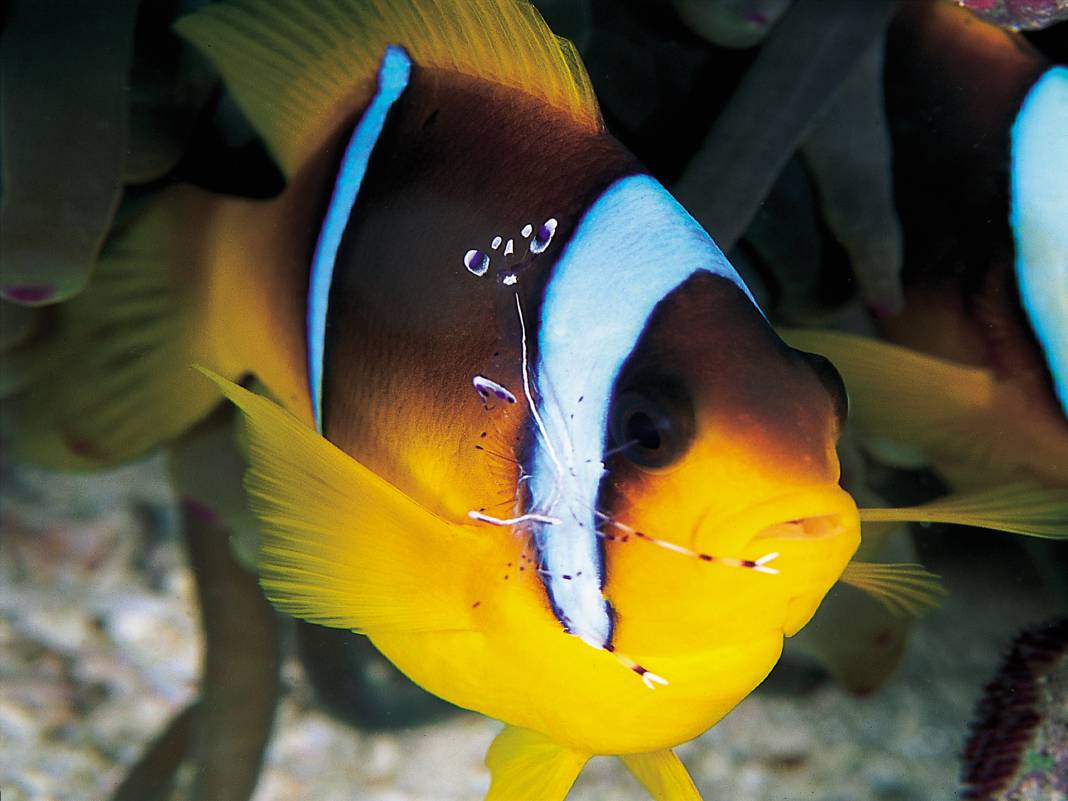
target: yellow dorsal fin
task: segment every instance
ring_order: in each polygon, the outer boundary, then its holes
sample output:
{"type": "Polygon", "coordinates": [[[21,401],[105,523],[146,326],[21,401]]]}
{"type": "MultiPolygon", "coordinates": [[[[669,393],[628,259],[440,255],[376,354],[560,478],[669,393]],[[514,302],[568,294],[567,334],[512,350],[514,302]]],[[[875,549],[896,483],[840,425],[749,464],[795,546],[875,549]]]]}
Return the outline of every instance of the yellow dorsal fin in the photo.
{"type": "Polygon", "coordinates": [[[561,110],[589,130],[600,130],[602,125],[591,84],[573,44],[554,35],[534,7],[524,0],[318,0],[232,0],[208,5],[176,22],[176,32],[198,46],[220,71],[231,93],[287,174],[291,176],[339,125],[370,100],[377,68],[387,44],[401,45],[419,66],[456,72],[526,92],[561,110]]]}
{"type": "Polygon", "coordinates": [[[863,523],[886,522],[938,522],[972,526],[1053,539],[1068,539],[1068,488],[1046,486],[1031,482],[1019,482],[989,489],[971,492],[954,493],[919,506],[896,508],[860,509],[860,516],[863,523]]]}
{"type": "Polygon", "coordinates": [[[681,760],[670,749],[661,751],[639,754],[629,754],[620,756],[621,761],[649,793],[655,801],[701,801],[701,796],[681,760]]]}
{"type": "Polygon", "coordinates": [[[249,467],[244,481],[251,507],[261,525],[259,564],[262,585],[268,598],[282,611],[311,622],[368,633],[434,631],[472,629],[469,598],[472,569],[483,555],[478,539],[462,527],[436,517],[392,485],[343,452],[272,401],[247,390],[203,368],[198,368],[241,410],[247,423],[246,437],[249,467]]]}
{"type": "Polygon", "coordinates": [[[947,595],[938,576],[926,570],[922,565],[910,563],[880,563],[853,561],[848,564],[840,579],[844,583],[863,591],[885,606],[891,613],[917,615],[927,610],[939,606],[939,597],[947,595]]]}
{"type": "Polygon", "coordinates": [[[491,785],[484,801],[517,801],[521,799],[537,799],[541,801],[563,801],[590,755],[578,752],[559,744],[542,734],[525,728],[506,726],[495,739],[488,750],[485,761],[491,773],[491,785]]]}

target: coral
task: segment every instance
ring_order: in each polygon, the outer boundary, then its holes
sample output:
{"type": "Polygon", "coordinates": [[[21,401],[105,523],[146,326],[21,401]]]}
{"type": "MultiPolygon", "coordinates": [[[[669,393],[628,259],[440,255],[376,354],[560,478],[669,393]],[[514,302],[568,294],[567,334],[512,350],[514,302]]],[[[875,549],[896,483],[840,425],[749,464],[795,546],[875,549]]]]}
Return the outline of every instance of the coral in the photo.
{"type": "Polygon", "coordinates": [[[1068,791],[1068,621],[1068,617],[1023,630],[1014,640],[1010,651],[999,671],[984,689],[963,755],[963,798],[979,801],[1006,801],[1010,799],[1040,799],[1065,798],[1068,791]]]}
{"type": "Polygon", "coordinates": [[[1045,28],[1068,18],[1068,0],[958,0],[958,4],[968,9],[986,21],[1011,30],[1035,30],[1045,28]]]}

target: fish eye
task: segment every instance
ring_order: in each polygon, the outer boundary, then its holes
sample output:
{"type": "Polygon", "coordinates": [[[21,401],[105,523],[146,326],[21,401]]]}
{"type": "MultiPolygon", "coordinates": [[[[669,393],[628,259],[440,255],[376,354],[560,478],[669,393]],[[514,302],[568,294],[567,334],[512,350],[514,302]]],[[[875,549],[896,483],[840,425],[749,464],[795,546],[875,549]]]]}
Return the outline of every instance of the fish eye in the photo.
{"type": "Polygon", "coordinates": [[[669,467],[680,459],[688,449],[693,437],[693,416],[680,397],[654,390],[631,390],[620,393],[613,407],[611,430],[613,450],[620,453],[629,461],[640,467],[653,469],[669,467]]]}

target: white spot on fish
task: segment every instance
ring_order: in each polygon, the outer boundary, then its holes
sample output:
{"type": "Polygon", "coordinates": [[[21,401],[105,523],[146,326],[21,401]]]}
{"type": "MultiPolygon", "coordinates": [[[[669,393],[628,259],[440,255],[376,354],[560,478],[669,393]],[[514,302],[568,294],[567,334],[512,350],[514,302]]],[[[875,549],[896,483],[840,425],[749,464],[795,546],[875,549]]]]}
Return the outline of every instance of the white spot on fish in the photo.
{"type": "Polygon", "coordinates": [[[505,257],[514,253],[514,243],[512,239],[509,239],[505,247],[504,253],[505,257]]]}
{"type": "Polygon", "coordinates": [[[532,254],[537,254],[543,252],[550,244],[556,231],[558,224],[557,218],[549,218],[540,227],[536,235],[531,241],[529,245],[529,249],[532,254]]]}
{"type": "Polygon", "coordinates": [[[476,391],[484,403],[493,397],[514,405],[517,401],[516,396],[506,388],[491,379],[481,375],[477,375],[472,378],[472,383],[476,391]]]}
{"type": "Polygon", "coordinates": [[[497,234],[493,239],[491,243],[491,249],[496,250],[499,248],[503,240],[501,236],[497,234]]]}
{"type": "Polygon", "coordinates": [[[489,266],[489,259],[488,255],[481,251],[476,249],[471,249],[464,255],[464,263],[469,272],[480,277],[487,273],[489,266]]]}
{"type": "Polygon", "coordinates": [[[528,223],[522,228],[521,233],[524,238],[529,238],[533,230],[533,226],[528,223]]]}
{"type": "Polygon", "coordinates": [[[517,276],[514,274],[508,274],[502,279],[502,283],[507,286],[511,286],[517,284],[517,276]]]}

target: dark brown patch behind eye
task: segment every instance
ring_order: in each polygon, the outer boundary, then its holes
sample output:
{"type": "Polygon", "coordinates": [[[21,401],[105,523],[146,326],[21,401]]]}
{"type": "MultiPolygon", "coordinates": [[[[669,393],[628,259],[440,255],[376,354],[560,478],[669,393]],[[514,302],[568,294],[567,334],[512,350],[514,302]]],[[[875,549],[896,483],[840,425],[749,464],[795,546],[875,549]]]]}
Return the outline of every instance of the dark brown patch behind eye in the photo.
{"type": "Polygon", "coordinates": [[[813,357],[787,347],[742,290],[729,279],[703,271],[694,274],[657,304],[635,349],[621,371],[617,393],[648,375],[661,375],[679,381],[692,401],[698,425],[697,438],[702,436],[701,426],[717,425],[730,436],[744,437],[784,469],[796,464],[811,472],[833,474],[836,468],[828,462],[828,439],[836,436],[844,409],[845,395],[832,367],[813,365],[813,357]]]}

